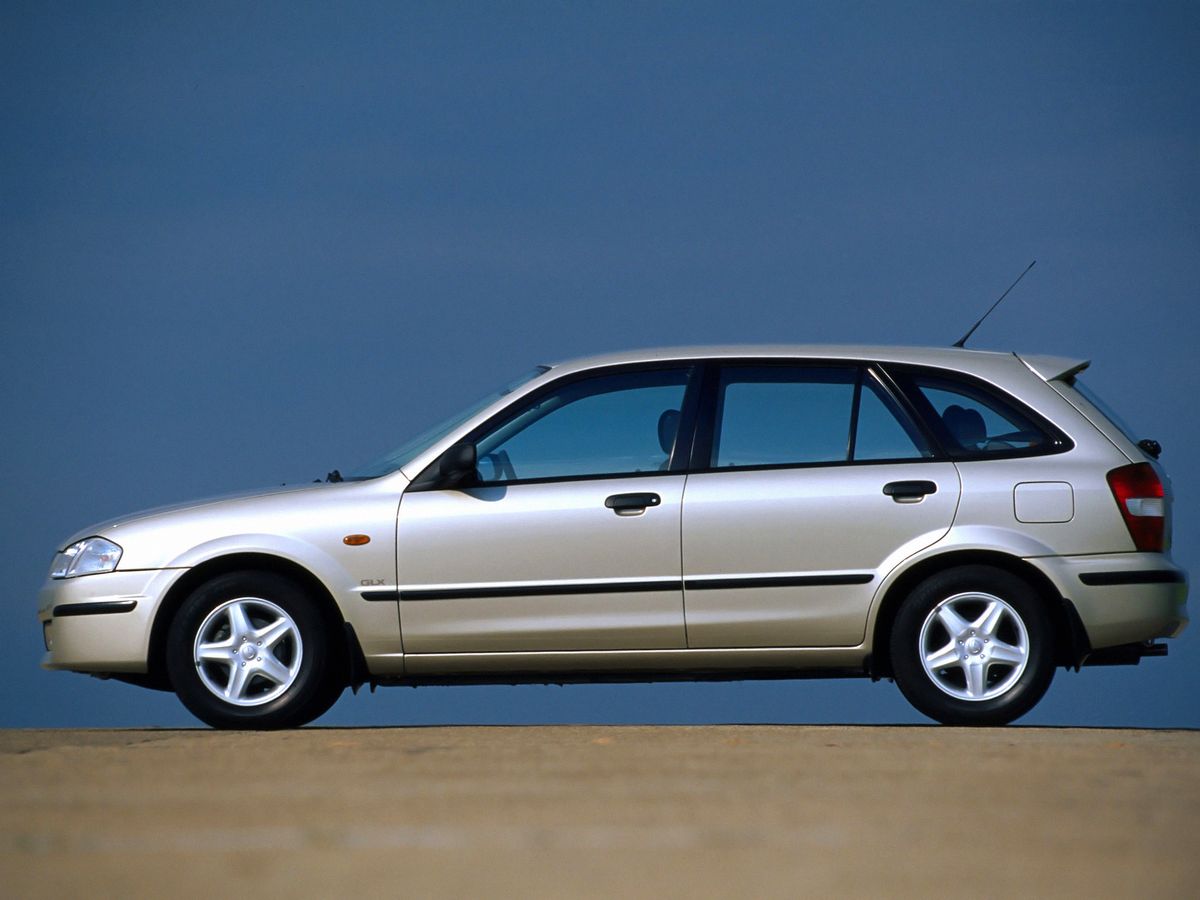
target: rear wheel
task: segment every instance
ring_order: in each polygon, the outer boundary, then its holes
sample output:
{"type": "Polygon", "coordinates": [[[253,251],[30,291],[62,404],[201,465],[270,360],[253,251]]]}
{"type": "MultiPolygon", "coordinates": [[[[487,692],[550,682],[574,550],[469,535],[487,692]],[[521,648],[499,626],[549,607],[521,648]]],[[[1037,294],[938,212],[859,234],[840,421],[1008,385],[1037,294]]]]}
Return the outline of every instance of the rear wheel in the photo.
{"type": "Polygon", "coordinates": [[[199,587],[183,604],[169,628],[167,643],[167,668],[173,688],[186,707],[199,718],[216,728],[270,729],[300,726],[322,715],[336,700],[345,684],[338,642],[331,640],[318,607],[298,585],[276,574],[260,572],[241,572],[222,575],[199,587]]]}
{"type": "Polygon", "coordinates": [[[983,565],[959,567],[934,576],[921,583],[903,603],[889,639],[893,672],[903,695],[921,712],[943,723],[963,725],[1005,725],[1029,711],[1045,693],[1053,677],[1053,629],[1042,600],[1030,584],[1008,571],[983,565]]]}

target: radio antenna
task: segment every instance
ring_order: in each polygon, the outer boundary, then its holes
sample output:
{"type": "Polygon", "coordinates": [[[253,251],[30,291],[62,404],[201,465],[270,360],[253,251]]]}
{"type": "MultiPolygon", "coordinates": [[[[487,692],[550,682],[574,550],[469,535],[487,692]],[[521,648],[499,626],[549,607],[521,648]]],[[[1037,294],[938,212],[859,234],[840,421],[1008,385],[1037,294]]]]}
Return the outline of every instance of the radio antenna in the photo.
{"type": "Polygon", "coordinates": [[[958,348],[964,348],[966,342],[974,332],[1011,291],[1036,264],[1036,258],[1027,267],[1018,277],[1000,296],[977,322],[956,342],[952,346],[958,348]]]}

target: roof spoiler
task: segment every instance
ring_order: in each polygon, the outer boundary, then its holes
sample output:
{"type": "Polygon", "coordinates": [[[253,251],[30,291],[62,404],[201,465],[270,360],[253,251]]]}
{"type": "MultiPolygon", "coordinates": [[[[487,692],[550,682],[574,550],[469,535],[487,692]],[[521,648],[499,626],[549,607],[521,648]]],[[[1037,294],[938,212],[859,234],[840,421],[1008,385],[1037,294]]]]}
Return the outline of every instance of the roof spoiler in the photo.
{"type": "Polygon", "coordinates": [[[1014,354],[1032,371],[1046,381],[1059,380],[1067,380],[1087,368],[1090,364],[1090,360],[1081,360],[1064,357],[1036,355],[1023,356],[1018,354],[1014,354]]]}

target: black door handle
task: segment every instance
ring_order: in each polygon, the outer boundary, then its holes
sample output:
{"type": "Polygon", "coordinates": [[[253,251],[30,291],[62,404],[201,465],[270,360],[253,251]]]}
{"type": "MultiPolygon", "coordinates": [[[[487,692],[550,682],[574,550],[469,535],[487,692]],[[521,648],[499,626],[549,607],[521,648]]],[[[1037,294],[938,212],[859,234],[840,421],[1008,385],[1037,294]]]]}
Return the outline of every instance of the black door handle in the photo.
{"type": "Polygon", "coordinates": [[[648,507],[661,505],[661,498],[657,493],[632,493],[611,495],[605,501],[605,506],[618,514],[631,513],[637,511],[643,511],[648,507]]]}
{"type": "Polygon", "coordinates": [[[890,496],[897,502],[909,502],[918,500],[929,494],[937,493],[937,485],[932,481],[915,480],[913,481],[896,481],[885,484],[882,490],[884,494],[890,496]]]}

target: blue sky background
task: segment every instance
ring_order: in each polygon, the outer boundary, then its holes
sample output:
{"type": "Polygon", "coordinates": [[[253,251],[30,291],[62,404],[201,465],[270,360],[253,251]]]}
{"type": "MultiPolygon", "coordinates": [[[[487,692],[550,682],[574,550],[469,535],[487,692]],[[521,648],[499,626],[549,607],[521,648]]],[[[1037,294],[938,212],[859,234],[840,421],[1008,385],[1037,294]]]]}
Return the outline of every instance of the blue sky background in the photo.
{"type": "MultiPolygon", "coordinates": [[[[1039,265],[973,339],[973,346],[1092,357],[1090,384],[1164,449],[1177,494],[1175,558],[1200,571],[1200,428],[1197,413],[1200,278],[1200,5],[1181,3],[514,3],[5,3],[0,6],[0,417],[3,433],[0,700],[0,726],[195,725],[173,696],[41,669],[34,596],[60,541],[89,522],[172,501],[314,477],[367,460],[537,362],[629,346],[726,341],[852,341],[949,345],[1034,257],[1039,265]]],[[[323,723],[548,722],[919,722],[894,686],[854,680],[698,685],[391,689],[342,699],[323,723]]],[[[1200,726],[1200,628],[1173,643],[1169,659],[1060,675],[1027,724],[1200,726]]]]}

